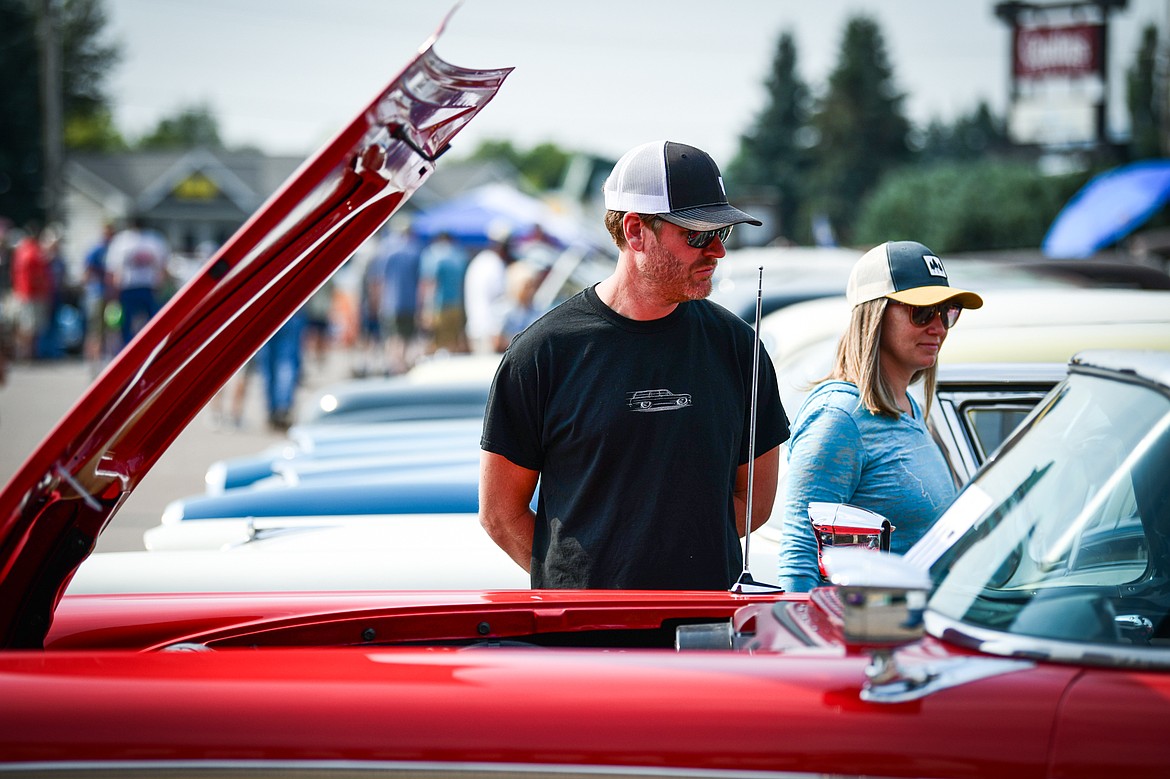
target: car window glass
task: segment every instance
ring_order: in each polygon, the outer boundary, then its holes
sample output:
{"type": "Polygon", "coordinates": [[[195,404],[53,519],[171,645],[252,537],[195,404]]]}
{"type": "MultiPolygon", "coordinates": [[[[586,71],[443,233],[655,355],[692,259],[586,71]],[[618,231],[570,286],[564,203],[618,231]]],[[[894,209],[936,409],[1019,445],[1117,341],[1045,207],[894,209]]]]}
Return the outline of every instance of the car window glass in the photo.
{"type": "Polygon", "coordinates": [[[1127,642],[1134,637],[1117,629],[1117,618],[1136,610],[1156,628],[1153,638],[1170,641],[1170,624],[1162,625],[1170,608],[1168,581],[1170,520],[1165,474],[1170,456],[1170,401],[1145,388],[1080,375],[1033,418],[1028,436],[1017,438],[1000,456],[999,466],[981,474],[968,489],[983,498],[962,503],[983,506],[982,515],[956,544],[935,561],[931,570],[937,582],[930,609],[980,627],[1040,638],[1096,642],[1127,642]]]}
{"type": "Polygon", "coordinates": [[[972,405],[964,409],[966,424],[982,460],[996,450],[1013,430],[1019,425],[1031,410],[1032,404],[1023,405],[972,405]]]}

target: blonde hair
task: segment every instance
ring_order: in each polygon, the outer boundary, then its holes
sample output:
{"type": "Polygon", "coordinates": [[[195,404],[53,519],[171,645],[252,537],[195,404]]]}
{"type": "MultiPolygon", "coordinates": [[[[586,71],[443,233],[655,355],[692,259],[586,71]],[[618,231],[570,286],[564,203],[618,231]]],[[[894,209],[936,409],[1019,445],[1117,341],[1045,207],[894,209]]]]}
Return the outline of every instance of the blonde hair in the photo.
{"type": "MultiPolygon", "coordinates": [[[[858,304],[853,308],[849,325],[838,344],[835,363],[830,373],[820,381],[843,380],[854,384],[859,388],[861,404],[872,413],[895,417],[902,414],[897,399],[881,371],[880,350],[883,317],[890,301],[886,297],[858,304]]],[[[925,415],[929,415],[937,378],[937,361],[930,367],[916,372],[911,379],[911,384],[920,380],[924,381],[925,415]]]]}

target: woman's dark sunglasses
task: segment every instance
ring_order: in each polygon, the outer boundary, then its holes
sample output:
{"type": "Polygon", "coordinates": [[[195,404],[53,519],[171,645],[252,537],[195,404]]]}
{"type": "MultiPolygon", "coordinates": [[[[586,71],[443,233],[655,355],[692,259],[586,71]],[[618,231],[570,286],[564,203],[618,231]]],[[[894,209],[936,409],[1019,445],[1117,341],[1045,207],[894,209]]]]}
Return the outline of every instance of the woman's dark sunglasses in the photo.
{"type": "Polygon", "coordinates": [[[944,328],[949,330],[957,322],[962,310],[962,306],[954,302],[946,302],[930,306],[916,306],[899,302],[899,304],[909,309],[910,320],[915,326],[924,327],[930,324],[934,319],[936,315],[940,316],[944,328]]]}
{"type": "Polygon", "coordinates": [[[699,249],[706,248],[717,236],[724,244],[732,231],[731,225],[716,230],[700,231],[688,231],[686,241],[689,246],[699,249]]]}

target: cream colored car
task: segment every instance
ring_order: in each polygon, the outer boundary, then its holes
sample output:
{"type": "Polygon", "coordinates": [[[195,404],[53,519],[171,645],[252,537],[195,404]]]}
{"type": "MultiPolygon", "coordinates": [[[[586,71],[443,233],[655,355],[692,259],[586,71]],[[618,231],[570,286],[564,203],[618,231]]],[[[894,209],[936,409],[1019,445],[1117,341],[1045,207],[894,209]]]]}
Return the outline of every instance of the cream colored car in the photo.
{"type": "MultiPolygon", "coordinates": [[[[985,304],[981,309],[964,311],[940,352],[940,381],[928,423],[950,465],[957,485],[963,485],[1064,373],[1064,367],[1077,352],[1093,349],[1138,349],[1170,352],[1170,291],[1038,286],[980,290],[985,304]]],[[[843,296],[793,304],[762,319],[761,339],[776,366],[782,400],[790,418],[794,418],[808,389],[831,369],[838,339],[848,323],[850,309],[843,296]]],[[[772,518],[751,536],[749,567],[757,580],[768,581],[775,575],[787,456],[781,453],[780,482],[772,518]]]]}

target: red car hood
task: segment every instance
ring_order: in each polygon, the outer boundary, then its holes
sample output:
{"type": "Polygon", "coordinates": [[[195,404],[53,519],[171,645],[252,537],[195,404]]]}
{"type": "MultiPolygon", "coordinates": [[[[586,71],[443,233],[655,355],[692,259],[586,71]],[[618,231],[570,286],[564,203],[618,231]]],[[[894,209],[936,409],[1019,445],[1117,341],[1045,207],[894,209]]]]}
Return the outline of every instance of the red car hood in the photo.
{"type": "Polygon", "coordinates": [[[445,63],[432,51],[437,32],[408,64],[362,111],[278,190],[116,358],[45,439],[0,493],[0,648],[40,647],[66,583],[124,500],[205,403],[288,318],[424,183],[453,137],[490,101],[511,69],[469,70],[445,63]]]}
{"type": "MultiPolygon", "coordinates": [[[[248,761],[304,769],[344,765],[391,769],[493,767],[483,773],[549,775],[589,766],[617,775],[659,772],[787,771],[837,775],[1041,777],[1047,775],[1057,707],[1079,668],[982,659],[932,638],[899,653],[902,666],[991,663],[1004,669],[900,703],[865,700],[867,657],[844,648],[831,592],[823,591],[809,602],[804,596],[746,595],[717,592],[514,591],[207,595],[65,596],[44,652],[3,652],[0,671],[14,715],[0,714],[0,751],[9,761],[36,763],[59,760],[127,768],[143,756],[179,766],[195,761],[248,761]],[[606,633],[645,634],[671,624],[728,620],[751,639],[737,651],[704,651],[703,647],[630,646],[606,633]],[[792,628],[820,637],[811,645],[793,641],[792,628]]],[[[1102,743],[1134,723],[1131,715],[1125,722],[1097,723],[1102,743]]],[[[1092,766],[1074,743],[1059,750],[1075,766],[1092,766]]],[[[1135,765],[1157,764],[1157,747],[1135,765]]]]}

